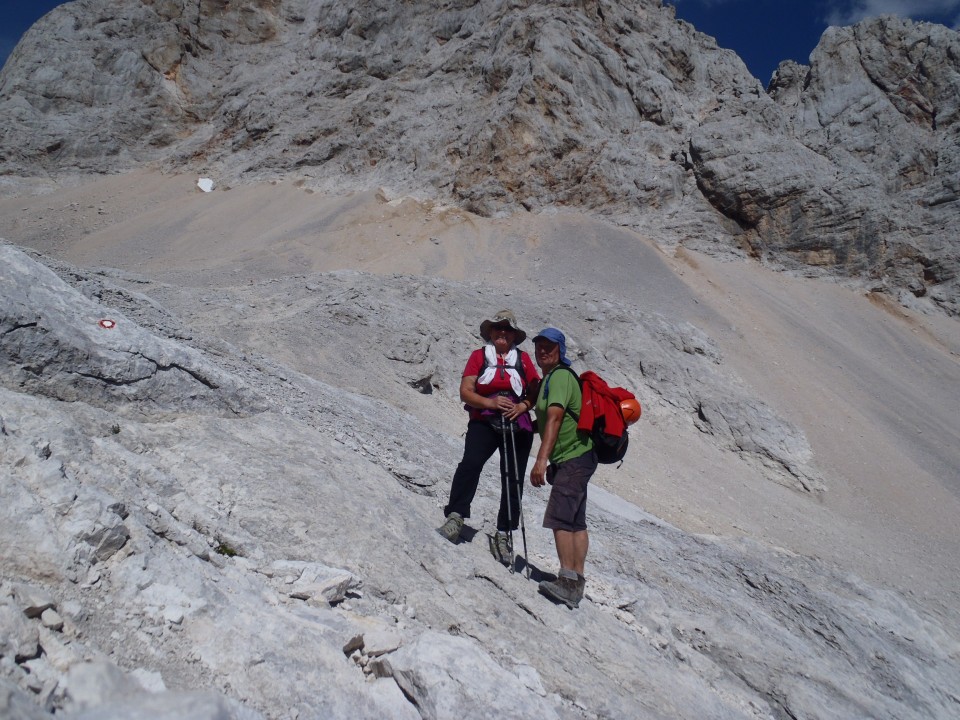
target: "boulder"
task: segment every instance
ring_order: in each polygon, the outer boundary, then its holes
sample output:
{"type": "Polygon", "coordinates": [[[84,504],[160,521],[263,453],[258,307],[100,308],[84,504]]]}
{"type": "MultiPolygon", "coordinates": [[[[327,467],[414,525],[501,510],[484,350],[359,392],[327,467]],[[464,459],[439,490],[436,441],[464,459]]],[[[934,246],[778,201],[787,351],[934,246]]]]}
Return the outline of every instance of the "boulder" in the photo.
{"type": "Polygon", "coordinates": [[[417,707],[422,717],[431,720],[457,717],[465,720],[500,716],[558,718],[555,708],[539,695],[533,692],[515,675],[507,671],[474,644],[462,638],[429,632],[383,659],[380,663],[417,707]]]}

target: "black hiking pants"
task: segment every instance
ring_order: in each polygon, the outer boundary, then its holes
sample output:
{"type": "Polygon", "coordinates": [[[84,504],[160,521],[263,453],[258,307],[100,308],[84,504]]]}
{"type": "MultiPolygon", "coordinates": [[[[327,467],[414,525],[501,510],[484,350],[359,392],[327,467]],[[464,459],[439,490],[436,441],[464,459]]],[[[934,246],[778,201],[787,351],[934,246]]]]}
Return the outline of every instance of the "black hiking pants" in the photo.
{"type": "Polygon", "coordinates": [[[501,450],[500,465],[501,489],[500,506],[497,519],[497,530],[517,530],[519,523],[519,511],[527,464],[533,441],[533,433],[514,428],[513,436],[516,449],[517,468],[513,468],[513,456],[509,432],[504,435],[484,420],[473,420],[468,423],[463,458],[456,469],[452,482],[448,504],[444,509],[445,516],[455,511],[465,518],[470,518],[470,508],[478,487],[480,475],[486,462],[497,450],[501,450]],[[510,508],[512,517],[508,519],[507,500],[507,464],[510,469],[510,508]],[[503,452],[504,439],[506,443],[506,458],[503,452]]]}

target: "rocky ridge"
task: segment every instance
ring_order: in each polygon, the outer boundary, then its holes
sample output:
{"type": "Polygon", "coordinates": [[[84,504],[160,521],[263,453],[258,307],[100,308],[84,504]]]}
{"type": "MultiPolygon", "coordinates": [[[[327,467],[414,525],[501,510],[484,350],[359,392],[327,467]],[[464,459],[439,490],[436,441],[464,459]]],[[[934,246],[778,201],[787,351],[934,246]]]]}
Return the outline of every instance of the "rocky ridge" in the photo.
{"type": "MultiPolygon", "coordinates": [[[[10,476],[0,489],[5,534],[0,609],[0,710],[21,717],[169,717],[485,717],[496,710],[522,717],[686,717],[707,711],[719,717],[950,717],[956,710],[956,636],[892,592],[878,590],[821,563],[754,543],[689,535],[596,488],[588,600],[575,616],[537,596],[522,570],[513,575],[488,556],[480,524],[472,541],[455,548],[430,531],[446,489],[437,482],[459,458],[458,442],[388,404],[325,384],[298,370],[186,325],[161,305],[105,275],[94,275],[47,260],[52,270],[11,246],[1,246],[4,320],[0,360],[0,462],[10,476]],[[185,397],[194,391],[194,375],[219,378],[203,402],[153,414],[149,398],[110,390],[111,378],[96,369],[120,342],[130,351],[122,363],[131,368],[160,345],[191,359],[192,374],[171,375],[185,397]],[[90,383],[77,386],[52,362],[46,392],[22,373],[24,351],[32,346],[68,358],[90,383]],[[29,292],[38,324],[12,323],[29,292]],[[227,411],[239,388],[255,389],[241,407],[227,411]],[[61,399],[53,389],[62,386],[80,394],[61,399]],[[102,316],[117,319],[115,328],[99,327],[102,316]]],[[[399,277],[381,284],[354,272],[293,277],[283,293],[296,316],[317,319],[300,340],[322,349],[326,332],[374,339],[444,303],[463,303],[485,290],[475,286],[399,277]]],[[[699,367],[695,372],[650,373],[650,411],[690,393],[728,395],[737,385],[710,354],[708,339],[661,319],[634,316],[651,334],[637,334],[636,350],[699,367]],[[699,375],[696,388],[683,386],[688,375],[699,375]]],[[[420,356],[372,358],[362,371],[415,395],[432,386],[441,418],[455,405],[452,387],[408,383],[459,349],[460,322],[445,316],[420,356]]],[[[529,522],[530,568],[534,581],[554,565],[549,533],[529,522]]],[[[635,366],[580,347],[573,350],[613,377],[635,366]]],[[[478,500],[478,516],[492,516],[494,479],[487,477],[478,500]]],[[[528,519],[542,514],[543,500],[531,491],[524,500],[528,519]]],[[[242,304],[240,288],[219,302],[242,304]]],[[[262,287],[264,311],[276,313],[262,287]]],[[[733,399],[748,416],[751,403],[733,399]]],[[[535,307],[534,296],[516,299],[535,307]]]]}
{"type": "Polygon", "coordinates": [[[8,120],[0,131],[0,167],[4,173],[109,172],[147,162],[216,175],[228,182],[290,176],[320,189],[366,189],[380,185],[454,202],[482,215],[573,206],[643,231],[664,245],[684,244],[713,252],[751,255],[777,267],[854,279],[914,307],[958,314],[958,116],[960,36],[944,27],[886,18],[825,32],[807,67],[788,62],[777,71],[767,93],[734,54],[680,20],[658,0],[606,1],[393,3],[363,2],[348,7],[326,0],[220,2],[76,0],[48,15],[28,33],[0,74],[0,109],[8,120]]]}

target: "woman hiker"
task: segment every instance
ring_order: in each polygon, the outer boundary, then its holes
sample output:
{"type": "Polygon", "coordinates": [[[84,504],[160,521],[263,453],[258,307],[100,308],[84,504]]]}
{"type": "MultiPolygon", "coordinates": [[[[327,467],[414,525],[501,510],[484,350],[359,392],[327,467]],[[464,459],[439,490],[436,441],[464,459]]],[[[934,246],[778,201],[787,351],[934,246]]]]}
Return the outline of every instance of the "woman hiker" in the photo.
{"type": "Polygon", "coordinates": [[[518,528],[520,500],[527,463],[533,440],[533,425],[529,413],[540,378],[536,367],[528,354],[518,348],[527,336],[519,327],[511,310],[501,310],[491,319],[484,320],[480,326],[480,334],[486,345],[471,354],[464,369],[460,387],[460,397],[469,413],[463,458],[454,473],[448,503],[444,509],[446,521],[437,531],[453,543],[458,543],[465,518],[470,518],[470,510],[484,465],[496,450],[500,450],[501,494],[496,533],[490,548],[500,562],[510,563],[513,556],[509,533],[518,528]],[[513,467],[514,457],[509,428],[511,422],[517,468],[513,467]]]}

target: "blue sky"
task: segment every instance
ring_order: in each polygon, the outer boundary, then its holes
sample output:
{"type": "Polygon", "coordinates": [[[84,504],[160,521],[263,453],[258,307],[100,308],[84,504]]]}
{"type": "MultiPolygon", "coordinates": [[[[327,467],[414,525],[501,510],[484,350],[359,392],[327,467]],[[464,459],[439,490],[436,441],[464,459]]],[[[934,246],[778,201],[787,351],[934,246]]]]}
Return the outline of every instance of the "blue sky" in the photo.
{"type": "MultiPolygon", "coordinates": [[[[848,25],[868,17],[889,14],[941,23],[960,30],[960,0],[672,0],[677,11],[677,16],[690,22],[699,30],[715,37],[720,46],[733,49],[743,58],[748,68],[766,85],[780,60],[791,59],[804,63],[828,25],[848,25]]],[[[51,9],[63,3],[55,0],[0,0],[0,63],[5,62],[16,43],[30,25],[51,9]]]]}
{"type": "Polygon", "coordinates": [[[719,45],[736,51],[753,74],[766,85],[780,61],[790,59],[805,64],[823,32],[829,26],[851,25],[864,19],[886,14],[943,24],[954,29],[960,29],[960,0],[665,0],[665,4],[674,4],[678,17],[688,21],[699,30],[715,37],[719,45]]]}
{"type": "Polygon", "coordinates": [[[6,62],[8,56],[27,29],[37,20],[58,5],[64,4],[62,0],[0,0],[0,65],[6,62]]]}

